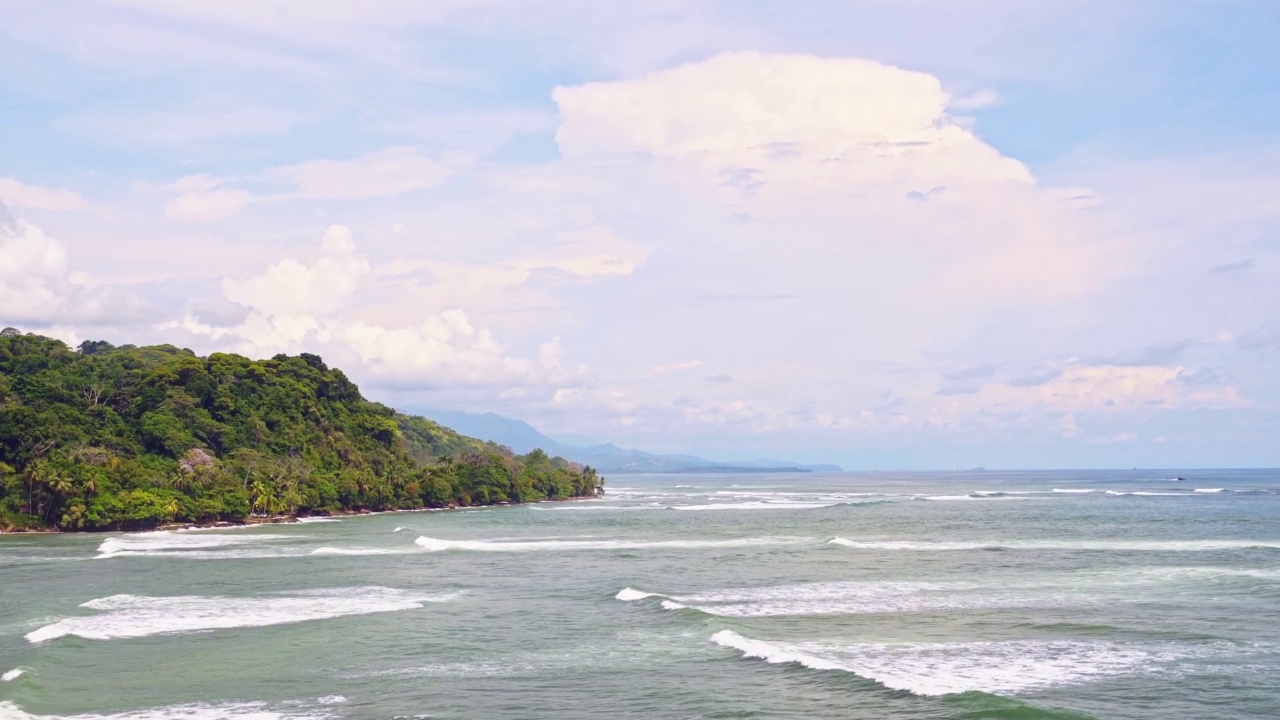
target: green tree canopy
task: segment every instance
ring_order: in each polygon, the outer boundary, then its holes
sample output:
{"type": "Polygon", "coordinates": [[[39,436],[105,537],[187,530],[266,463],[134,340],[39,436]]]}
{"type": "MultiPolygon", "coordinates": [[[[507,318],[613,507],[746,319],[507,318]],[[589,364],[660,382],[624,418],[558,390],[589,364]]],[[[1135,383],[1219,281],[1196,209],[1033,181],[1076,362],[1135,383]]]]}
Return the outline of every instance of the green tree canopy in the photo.
{"type": "Polygon", "coordinates": [[[74,351],[60,341],[7,328],[0,332],[0,528],[114,529],[148,527],[169,522],[241,521],[252,515],[309,514],[343,511],[444,507],[591,496],[602,491],[604,480],[594,471],[536,450],[524,456],[365,399],[346,375],[312,354],[257,360],[219,352],[206,357],[169,345],[142,347],[87,340],[74,351]]]}

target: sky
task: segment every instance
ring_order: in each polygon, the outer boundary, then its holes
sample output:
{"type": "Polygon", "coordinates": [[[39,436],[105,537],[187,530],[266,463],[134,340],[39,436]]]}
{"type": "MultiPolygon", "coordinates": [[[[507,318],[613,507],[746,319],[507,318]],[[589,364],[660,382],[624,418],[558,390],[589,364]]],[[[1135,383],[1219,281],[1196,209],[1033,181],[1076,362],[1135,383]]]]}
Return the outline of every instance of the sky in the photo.
{"type": "Polygon", "coordinates": [[[347,372],[368,396],[404,410],[490,411],[527,421],[556,438],[739,460],[766,456],[863,468],[1280,466],[1280,5],[1270,0],[968,0],[648,0],[641,2],[477,0],[0,0],[0,324],[67,340],[172,345],[260,357],[310,351],[347,372]]]}

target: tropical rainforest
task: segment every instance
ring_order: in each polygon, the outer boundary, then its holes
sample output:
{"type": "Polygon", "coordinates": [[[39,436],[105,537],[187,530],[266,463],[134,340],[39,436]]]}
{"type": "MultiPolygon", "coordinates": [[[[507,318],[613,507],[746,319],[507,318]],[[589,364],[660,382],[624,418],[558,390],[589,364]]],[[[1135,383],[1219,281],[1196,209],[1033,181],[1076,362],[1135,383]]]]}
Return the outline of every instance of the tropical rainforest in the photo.
{"type": "Polygon", "coordinates": [[[58,340],[7,328],[0,332],[0,530],[31,529],[91,530],[142,529],[173,523],[211,523],[353,511],[457,507],[594,496],[603,492],[604,479],[594,470],[536,450],[520,456],[501,446],[466,437],[427,419],[404,414],[365,398],[344,373],[311,354],[257,360],[217,352],[206,357],[169,345],[139,347],[87,340],[74,349],[58,340]]]}

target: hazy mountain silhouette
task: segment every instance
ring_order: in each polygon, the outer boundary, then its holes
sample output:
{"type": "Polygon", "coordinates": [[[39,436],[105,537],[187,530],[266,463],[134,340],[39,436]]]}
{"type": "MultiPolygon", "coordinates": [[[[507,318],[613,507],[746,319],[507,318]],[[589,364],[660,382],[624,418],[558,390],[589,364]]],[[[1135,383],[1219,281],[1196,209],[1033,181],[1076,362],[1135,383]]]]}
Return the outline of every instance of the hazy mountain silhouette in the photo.
{"type": "Polygon", "coordinates": [[[479,414],[437,410],[423,410],[422,414],[465,435],[498,443],[522,454],[539,447],[551,455],[559,455],[574,461],[590,465],[603,472],[615,473],[640,472],[662,473],[791,471],[798,472],[837,472],[843,470],[839,466],[828,464],[804,464],[791,461],[762,458],[757,460],[724,462],[684,454],[660,454],[619,447],[611,443],[592,445],[578,445],[561,442],[544,434],[525,421],[506,417],[490,412],[479,414]]]}

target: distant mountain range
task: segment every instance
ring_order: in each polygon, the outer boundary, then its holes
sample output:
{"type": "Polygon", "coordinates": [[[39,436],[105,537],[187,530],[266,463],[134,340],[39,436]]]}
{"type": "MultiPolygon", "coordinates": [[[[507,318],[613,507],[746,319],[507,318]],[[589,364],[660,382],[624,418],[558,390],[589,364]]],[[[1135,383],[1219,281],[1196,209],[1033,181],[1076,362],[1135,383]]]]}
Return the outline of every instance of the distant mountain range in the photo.
{"type": "Polygon", "coordinates": [[[424,415],[465,435],[503,445],[518,453],[526,453],[535,448],[611,473],[674,473],[725,472],[749,473],[768,472],[839,472],[843,468],[829,464],[803,464],[785,460],[761,459],[746,461],[723,462],[690,455],[674,454],[658,454],[618,447],[614,444],[578,445],[563,443],[545,435],[526,422],[491,413],[473,414],[450,411],[423,411],[424,415]]]}

